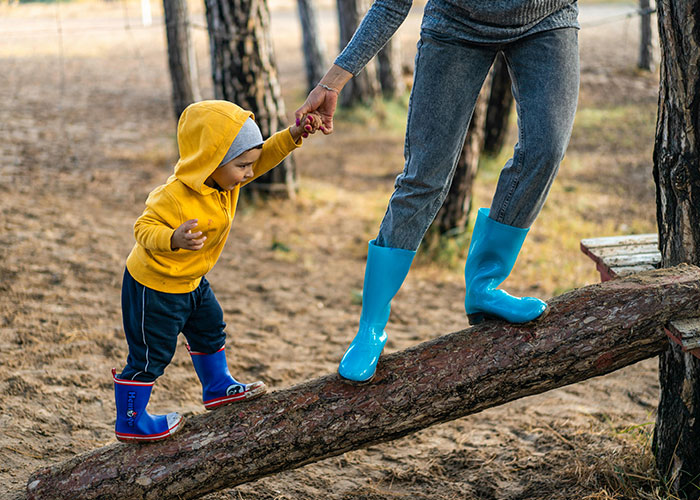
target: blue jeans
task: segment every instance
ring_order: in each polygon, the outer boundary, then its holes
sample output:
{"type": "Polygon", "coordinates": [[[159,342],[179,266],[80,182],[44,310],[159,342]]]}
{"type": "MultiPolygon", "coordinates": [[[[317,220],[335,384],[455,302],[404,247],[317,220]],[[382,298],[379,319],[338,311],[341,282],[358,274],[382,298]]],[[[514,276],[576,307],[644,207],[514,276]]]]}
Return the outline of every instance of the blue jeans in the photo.
{"type": "Polygon", "coordinates": [[[184,334],[192,350],[209,354],[217,351],[224,345],[226,335],[224,331],[226,325],[223,320],[223,312],[207,280],[203,277],[198,288],[191,292],[174,294],[157,291],[140,284],[125,270],[122,286],[122,315],[125,334],[129,349],[126,366],[117,378],[150,382],[159,377],[170,362],[176,350],[177,338],[180,332],[184,334]]]}
{"type": "Polygon", "coordinates": [[[490,209],[490,217],[501,223],[522,228],[529,228],[541,210],[569,142],[578,97],[579,79],[578,34],[575,28],[563,28],[540,33],[505,44],[472,44],[423,30],[415,61],[414,82],[410,98],[404,151],[405,161],[404,171],[397,177],[394,190],[376,240],[379,246],[416,250],[447,195],[480,89],[497,54],[503,52],[509,69],[518,117],[518,140],[511,158],[502,169],[490,209]]]}

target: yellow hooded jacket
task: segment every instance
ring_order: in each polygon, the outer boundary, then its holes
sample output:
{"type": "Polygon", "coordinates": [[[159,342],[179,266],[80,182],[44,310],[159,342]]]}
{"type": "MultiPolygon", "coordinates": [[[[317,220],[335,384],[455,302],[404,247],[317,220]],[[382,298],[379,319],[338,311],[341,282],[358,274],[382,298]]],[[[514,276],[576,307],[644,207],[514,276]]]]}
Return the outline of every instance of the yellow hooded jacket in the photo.
{"type": "MultiPolygon", "coordinates": [[[[239,197],[240,185],[231,191],[220,191],[203,183],[219,165],[245,121],[254,114],[226,101],[204,101],[190,105],[182,114],[178,124],[178,143],[180,158],[167,182],[153,190],[147,198],[145,210],[135,223],[134,230],[136,242],[126,262],[127,269],[136,281],[150,288],[166,293],[187,293],[197,288],[203,276],[212,269],[222,251],[231,227],[239,197]],[[198,219],[198,225],[192,232],[201,231],[207,238],[202,249],[195,251],[170,249],[173,231],[189,219],[198,219]]],[[[249,182],[275,167],[292,151],[301,145],[301,139],[295,143],[288,128],[275,134],[265,141],[258,161],[253,165],[254,177],[249,182]]]]}

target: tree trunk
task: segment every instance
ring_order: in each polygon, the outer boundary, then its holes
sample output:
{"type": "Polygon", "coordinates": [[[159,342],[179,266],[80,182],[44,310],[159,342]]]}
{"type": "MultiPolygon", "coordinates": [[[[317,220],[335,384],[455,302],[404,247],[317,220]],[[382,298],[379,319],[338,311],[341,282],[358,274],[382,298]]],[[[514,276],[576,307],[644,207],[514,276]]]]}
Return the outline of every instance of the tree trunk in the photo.
{"type": "MultiPolygon", "coordinates": [[[[683,262],[700,265],[700,4],[695,0],[659,0],[657,4],[661,53],[659,106],[654,154],[654,176],[656,187],[659,244],[663,266],[671,266],[683,262]]],[[[700,497],[700,359],[682,351],[675,344],[671,344],[660,357],[660,374],[661,392],[654,438],[654,446],[658,471],[675,496],[696,500],[700,497]]],[[[693,309],[694,316],[700,315],[700,310],[693,309]]]]}
{"type": "Polygon", "coordinates": [[[473,184],[478,168],[480,154],[483,146],[486,111],[490,89],[491,72],[483,85],[471,118],[449,191],[430,228],[441,235],[460,232],[466,229],[472,201],[473,184]]]}
{"type": "Polygon", "coordinates": [[[650,71],[654,70],[652,46],[652,38],[650,4],[650,0],[639,0],[639,4],[641,13],[640,18],[640,30],[641,34],[640,41],[640,48],[638,65],[639,69],[650,71]]]}
{"type": "MultiPolygon", "coordinates": [[[[269,28],[269,13],[265,0],[205,0],[206,14],[210,41],[215,98],[234,102],[244,108],[253,112],[264,138],[268,138],[277,131],[288,126],[283,101],[281,97],[269,28]]],[[[293,160],[290,156],[280,165],[258,179],[250,187],[270,191],[287,193],[292,197],[296,189],[296,174],[293,160]]]]}
{"type": "Polygon", "coordinates": [[[324,376],[246,403],[222,407],[216,411],[191,417],[181,432],[166,441],[142,446],[114,444],[38,471],[29,478],[27,490],[29,499],[47,498],[76,500],[101,498],[138,499],[189,499],[376,443],[396,439],[429,426],[454,419],[517,399],[597,376],[659,354],[668,343],[663,328],[670,320],[681,318],[700,307],[700,268],[683,265],[674,268],[647,272],[578,289],[550,301],[550,315],[528,326],[492,321],[381,357],[373,383],[361,386],[344,383],[336,374],[324,376]]]}
{"type": "Polygon", "coordinates": [[[402,77],[401,70],[401,65],[400,46],[391,38],[377,55],[379,80],[382,94],[385,98],[393,98],[401,95],[405,90],[405,84],[402,77]]]}
{"type": "Polygon", "coordinates": [[[318,18],[317,11],[312,0],[297,0],[298,9],[302,31],[302,47],[305,65],[308,91],[311,91],[325,74],[326,66],[325,47],[318,26],[318,18]]]}
{"type": "Polygon", "coordinates": [[[194,46],[191,41],[189,17],[186,0],[163,0],[165,22],[168,51],[168,59],[172,85],[172,95],[175,118],[179,119],[181,113],[191,103],[201,100],[201,96],[198,85],[198,74],[194,46]]]}
{"type": "MultiPolygon", "coordinates": [[[[348,107],[360,104],[369,105],[379,92],[376,64],[372,59],[361,72],[346,84],[340,96],[340,105],[348,107]]],[[[352,37],[368,8],[366,0],[337,0],[339,27],[339,42],[341,50],[345,47],[352,37]]]]}
{"type": "Polygon", "coordinates": [[[514,100],[513,99],[510,77],[503,53],[499,53],[494,64],[492,71],[492,76],[491,91],[489,96],[486,114],[485,133],[483,150],[485,154],[492,155],[498,155],[502,149],[507,135],[510,115],[514,100]]]}

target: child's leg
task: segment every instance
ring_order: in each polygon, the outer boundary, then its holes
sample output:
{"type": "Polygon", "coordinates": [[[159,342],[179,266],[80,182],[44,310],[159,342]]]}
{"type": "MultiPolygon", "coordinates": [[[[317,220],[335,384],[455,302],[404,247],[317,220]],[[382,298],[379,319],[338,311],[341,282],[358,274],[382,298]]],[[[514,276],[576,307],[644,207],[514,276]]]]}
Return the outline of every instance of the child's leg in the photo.
{"type": "Polygon", "coordinates": [[[206,409],[213,409],[219,406],[246,399],[250,399],[263,394],[266,390],[265,384],[260,381],[249,384],[240,383],[231,376],[227,365],[224,345],[226,336],[224,330],[226,326],[223,320],[223,312],[206,278],[202,278],[202,282],[195,292],[195,309],[182,330],[188,341],[188,346],[196,372],[203,386],[203,401],[206,409]]]}
{"type": "Polygon", "coordinates": [[[208,354],[215,353],[223,347],[226,339],[225,329],[226,325],[223,318],[223,311],[210,286],[208,281],[203,277],[198,288],[193,292],[194,304],[192,313],[182,327],[182,332],[186,338],[191,350],[208,354]]]}
{"type": "Polygon", "coordinates": [[[113,369],[116,410],[115,433],[118,440],[129,442],[150,442],[164,439],[175,433],[182,426],[183,418],[175,412],[164,415],[150,415],[146,409],[155,379],[160,376],[174,354],[177,338],[180,328],[189,314],[188,298],[190,294],[168,294],[155,291],[136,282],[129,273],[125,270],[122,287],[122,307],[124,328],[129,350],[127,365],[118,377],[113,369]]]}
{"type": "Polygon", "coordinates": [[[127,270],[124,275],[122,289],[122,312],[124,329],[129,349],[127,363],[118,379],[151,382],[160,376],[171,360],[177,346],[177,338],[192,310],[193,302],[191,294],[171,294],[155,291],[135,281],[127,270]]]}

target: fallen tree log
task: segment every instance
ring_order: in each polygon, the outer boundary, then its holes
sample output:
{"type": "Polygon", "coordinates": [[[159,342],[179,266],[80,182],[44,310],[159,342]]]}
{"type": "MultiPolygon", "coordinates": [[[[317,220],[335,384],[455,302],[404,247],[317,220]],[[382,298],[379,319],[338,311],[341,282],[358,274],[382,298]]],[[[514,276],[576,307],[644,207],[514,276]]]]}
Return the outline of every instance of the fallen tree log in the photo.
{"type": "Polygon", "coordinates": [[[515,326],[495,320],[382,357],[374,380],[369,385],[355,386],[343,382],[337,375],[329,375],[269,394],[251,402],[221,408],[213,412],[192,417],[181,432],[167,441],[146,445],[114,444],[35,472],[28,481],[27,492],[29,499],[189,499],[372,444],[395,439],[437,423],[448,421],[517,399],[601,375],[661,353],[668,341],[663,327],[671,320],[697,315],[700,310],[700,267],[683,265],[672,268],[647,272],[578,289],[550,300],[550,315],[534,324],[515,326]]]}

